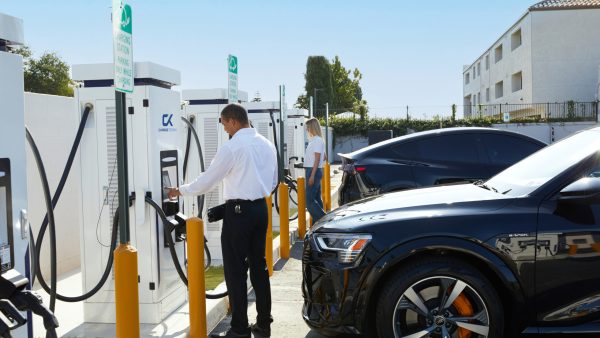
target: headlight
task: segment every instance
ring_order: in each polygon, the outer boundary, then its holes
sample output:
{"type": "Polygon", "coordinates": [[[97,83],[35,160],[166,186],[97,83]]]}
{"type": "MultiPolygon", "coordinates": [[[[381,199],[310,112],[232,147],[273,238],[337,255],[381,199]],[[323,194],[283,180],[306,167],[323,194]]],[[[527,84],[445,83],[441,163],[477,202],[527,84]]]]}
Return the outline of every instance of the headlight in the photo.
{"type": "Polygon", "coordinates": [[[366,234],[340,234],[324,233],[324,234],[315,234],[316,241],[319,247],[323,251],[328,251],[337,252],[338,256],[338,261],[341,263],[353,263],[364,250],[364,249],[371,240],[373,236],[366,234]]]}

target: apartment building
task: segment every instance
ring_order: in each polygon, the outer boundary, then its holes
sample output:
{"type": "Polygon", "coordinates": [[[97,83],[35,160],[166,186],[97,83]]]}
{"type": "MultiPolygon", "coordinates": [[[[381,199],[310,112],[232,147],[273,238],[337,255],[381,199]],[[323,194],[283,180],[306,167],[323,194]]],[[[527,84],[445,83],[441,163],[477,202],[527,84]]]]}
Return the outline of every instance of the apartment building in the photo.
{"type": "Polygon", "coordinates": [[[592,102],[597,100],[599,94],[600,36],[600,0],[545,0],[533,5],[500,37],[471,64],[463,67],[463,100],[465,118],[476,114],[487,115],[497,115],[503,107],[517,107],[521,104],[532,103],[592,102]]]}

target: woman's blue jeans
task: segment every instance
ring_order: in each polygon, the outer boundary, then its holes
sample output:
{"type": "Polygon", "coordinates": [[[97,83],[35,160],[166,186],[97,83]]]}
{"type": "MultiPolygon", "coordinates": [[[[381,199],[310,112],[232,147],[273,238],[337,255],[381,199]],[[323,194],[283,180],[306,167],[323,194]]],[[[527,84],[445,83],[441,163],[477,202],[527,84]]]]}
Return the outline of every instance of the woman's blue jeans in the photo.
{"type": "Polygon", "coordinates": [[[309,179],[313,168],[305,168],[306,196],[306,206],[311,216],[314,224],[318,220],[326,214],[323,207],[323,202],[321,196],[321,181],[323,172],[321,168],[317,168],[314,179],[314,184],[311,186],[309,186],[309,179]]]}

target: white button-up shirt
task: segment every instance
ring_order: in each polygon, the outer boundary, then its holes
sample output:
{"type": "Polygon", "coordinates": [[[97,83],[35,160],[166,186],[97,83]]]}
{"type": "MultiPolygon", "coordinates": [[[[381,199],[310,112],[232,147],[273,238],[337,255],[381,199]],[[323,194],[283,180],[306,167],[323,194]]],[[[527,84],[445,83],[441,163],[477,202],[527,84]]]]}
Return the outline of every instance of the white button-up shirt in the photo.
{"type": "Polygon", "coordinates": [[[277,156],[274,145],[261,135],[253,128],[242,128],[218,150],[210,166],[191,183],[180,186],[179,191],[184,196],[205,194],[214,188],[222,180],[224,200],[234,199],[255,200],[269,196],[277,184],[278,178],[277,156]]]}

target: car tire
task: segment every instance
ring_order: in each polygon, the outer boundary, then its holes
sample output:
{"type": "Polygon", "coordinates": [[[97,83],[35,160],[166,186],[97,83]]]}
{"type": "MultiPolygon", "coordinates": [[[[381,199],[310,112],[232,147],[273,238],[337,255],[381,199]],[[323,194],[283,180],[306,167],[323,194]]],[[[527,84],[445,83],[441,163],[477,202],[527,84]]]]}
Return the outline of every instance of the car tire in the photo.
{"type": "Polygon", "coordinates": [[[460,337],[477,338],[481,337],[494,338],[502,338],[504,322],[502,303],[492,285],[479,271],[464,261],[454,258],[436,257],[421,260],[403,268],[393,274],[379,296],[376,314],[376,325],[379,338],[415,336],[424,337],[460,337]]]}

